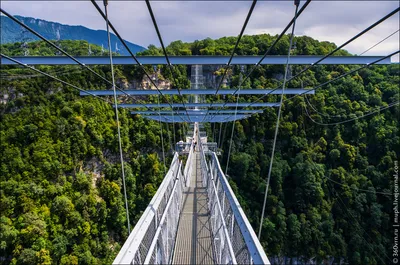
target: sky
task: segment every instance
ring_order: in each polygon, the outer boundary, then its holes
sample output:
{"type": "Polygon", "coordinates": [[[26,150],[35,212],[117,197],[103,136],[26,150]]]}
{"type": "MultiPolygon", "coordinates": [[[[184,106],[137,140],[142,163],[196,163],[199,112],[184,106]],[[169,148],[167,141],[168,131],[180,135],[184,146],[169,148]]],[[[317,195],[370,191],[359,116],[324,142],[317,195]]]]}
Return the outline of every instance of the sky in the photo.
{"type": "MultiPolygon", "coordinates": [[[[165,45],[175,40],[181,40],[185,42],[191,42],[209,37],[214,39],[226,36],[238,36],[251,5],[251,1],[172,1],[150,1],[165,45]]],[[[330,41],[340,45],[387,14],[399,7],[399,1],[312,1],[298,19],[294,35],[306,35],[321,41],[330,41]]],[[[4,0],[2,4],[2,8],[13,15],[27,16],[70,25],[80,25],[93,29],[105,29],[105,23],[90,1],[20,1],[4,0]]],[[[147,47],[151,44],[160,45],[148,11],[144,1],[123,1],[109,0],[109,14],[110,20],[124,39],[142,46],[147,47]]],[[[279,34],[294,16],[295,7],[292,1],[275,1],[258,1],[244,34],[249,35],[266,33],[273,34],[279,34]]],[[[372,46],[399,29],[399,12],[387,20],[344,48],[354,54],[360,54],[372,46]]],[[[363,55],[387,55],[400,49],[399,44],[399,31],[385,41],[363,55]]],[[[399,56],[394,56],[391,61],[399,62],[399,56]]],[[[98,1],[98,5],[103,7],[102,1],[98,1]]]]}

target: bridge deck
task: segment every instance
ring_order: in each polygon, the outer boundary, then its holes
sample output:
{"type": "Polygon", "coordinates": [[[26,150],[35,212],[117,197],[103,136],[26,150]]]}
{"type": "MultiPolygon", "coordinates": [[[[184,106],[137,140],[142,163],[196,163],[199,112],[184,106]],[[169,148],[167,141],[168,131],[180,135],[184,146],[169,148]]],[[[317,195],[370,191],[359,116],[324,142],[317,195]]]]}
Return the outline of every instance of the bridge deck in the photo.
{"type": "Polygon", "coordinates": [[[190,185],[184,193],[184,197],[183,208],[179,222],[173,262],[173,264],[214,264],[213,252],[210,222],[210,218],[207,203],[207,189],[202,187],[202,178],[201,174],[199,153],[196,152],[193,158],[193,170],[190,185]]]}

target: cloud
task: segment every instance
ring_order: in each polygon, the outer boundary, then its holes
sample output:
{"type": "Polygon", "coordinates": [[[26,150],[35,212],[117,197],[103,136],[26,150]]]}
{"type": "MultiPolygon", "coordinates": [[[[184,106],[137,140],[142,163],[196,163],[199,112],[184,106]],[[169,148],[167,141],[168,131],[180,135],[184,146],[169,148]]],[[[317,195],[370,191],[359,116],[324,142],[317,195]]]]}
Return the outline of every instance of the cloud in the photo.
{"type": "MultiPolygon", "coordinates": [[[[217,38],[224,36],[238,36],[251,5],[251,1],[152,1],[151,4],[165,44],[178,39],[188,42],[208,37],[217,38]]],[[[296,35],[307,35],[316,39],[330,41],[339,45],[381,18],[399,6],[398,1],[313,1],[299,18],[296,27],[296,35]]],[[[105,29],[105,23],[89,1],[2,1],[2,8],[15,15],[29,16],[71,25],[81,25],[95,29],[105,29]]],[[[146,47],[150,44],[159,45],[158,39],[144,1],[110,1],[109,6],[110,20],[125,39],[146,47]]],[[[244,34],[256,34],[265,33],[276,34],[280,33],[294,15],[294,6],[292,1],[259,1],[256,6],[247,28],[244,34]]],[[[357,54],[361,53],[399,28],[399,13],[391,18],[346,47],[348,51],[357,54]]],[[[366,54],[373,55],[384,55],[399,49],[398,33],[366,54]]],[[[102,1],[98,1],[98,5],[102,7],[102,1]]]]}

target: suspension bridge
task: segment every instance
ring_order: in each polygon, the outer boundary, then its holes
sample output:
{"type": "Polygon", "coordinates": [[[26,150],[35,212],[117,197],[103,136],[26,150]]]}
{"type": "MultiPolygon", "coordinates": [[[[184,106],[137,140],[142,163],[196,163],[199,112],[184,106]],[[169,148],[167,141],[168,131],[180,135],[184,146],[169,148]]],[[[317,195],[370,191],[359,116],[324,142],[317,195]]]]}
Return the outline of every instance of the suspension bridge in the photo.
{"type": "Polygon", "coordinates": [[[177,150],[186,151],[187,159],[184,167],[179,159],[179,153],[176,152],[168,172],[152,200],[133,230],[113,263],[116,264],[270,264],[265,252],[242,209],[223,172],[216,154],[207,141],[207,136],[201,133],[198,123],[194,123],[194,134],[188,138],[188,143],[181,146],[185,147],[177,150]]]}
{"type": "MultiPolygon", "coordinates": [[[[326,55],[314,56],[291,55],[292,45],[296,21],[311,2],[307,1],[300,7],[299,1],[295,1],[295,10],[293,18],[268,49],[263,56],[236,56],[237,49],[257,1],[253,1],[234,48],[230,56],[168,56],[150,2],[146,0],[146,4],[163,51],[164,56],[138,56],[134,55],[108,18],[107,1],[104,1],[104,12],[95,1],[91,0],[95,8],[105,20],[108,34],[109,57],[98,57],[92,56],[74,57],[2,9],[3,14],[56,49],[61,56],[48,56],[42,57],[1,55],[1,65],[19,65],[79,90],[81,96],[92,96],[110,103],[115,109],[118,131],[124,193],[129,236],[115,259],[113,264],[271,264],[259,240],[261,233],[261,226],[257,236],[229,184],[227,176],[221,168],[217,147],[221,143],[208,142],[208,138],[202,127],[204,123],[221,123],[232,122],[231,143],[236,121],[262,113],[267,108],[278,108],[278,115],[260,224],[263,219],[282,105],[291,98],[303,95],[313,95],[315,90],[357,71],[378,64],[391,64],[390,58],[400,52],[396,51],[386,56],[331,56],[336,52],[399,12],[399,7],[386,15],[326,55]],[[186,141],[177,143],[169,169],[157,191],[134,228],[130,231],[129,211],[126,199],[126,192],[118,114],[118,108],[140,109],[130,112],[159,122],[162,131],[161,123],[190,123],[192,127],[191,134],[186,135],[186,141]],[[112,90],[85,90],[57,77],[37,69],[33,65],[78,65],[112,86],[112,90]],[[314,66],[323,64],[332,65],[360,65],[359,67],[312,88],[286,88],[287,82],[305,73],[314,66]],[[191,88],[159,89],[144,65],[167,65],[173,74],[176,64],[191,66],[192,70],[191,88]],[[242,89],[242,85],[260,65],[274,65],[285,65],[285,73],[282,83],[277,88],[259,89],[242,89]],[[123,90],[115,84],[113,65],[137,65],[155,88],[154,90],[123,90]],[[201,65],[222,65],[225,70],[216,89],[204,88],[201,65]],[[252,66],[251,70],[241,77],[238,87],[234,89],[221,89],[228,69],[234,65],[245,65],[252,66]],[[292,27],[287,55],[272,56],[268,55],[272,49],[287,32],[292,27]],[[110,28],[131,55],[126,57],[122,56],[114,57],[111,51],[110,28]],[[89,65],[106,65],[111,65],[112,81],[96,73],[89,65]],[[220,95],[236,96],[236,102],[206,102],[205,97],[220,95]],[[157,95],[158,103],[137,103],[135,97],[157,95]],[[306,65],[301,72],[289,78],[288,73],[290,65],[306,65]],[[247,103],[239,102],[239,96],[258,95],[257,100],[247,103]],[[266,102],[262,100],[269,95],[280,95],[280,102],[266,102]],[[117,97],[122,96],[133,99],[134,103],[119,104],[117,97]],[[172,102],[166,96],[179,96],[181,103],[172,102]],[[109,100],[111,96],[115,97],[113,103],[109,100]]],[[[226,173],[229,165],[231,146],[228,151],[226,173]]],[[[390,107],[400,104],[396,101],[390,107]]]]}

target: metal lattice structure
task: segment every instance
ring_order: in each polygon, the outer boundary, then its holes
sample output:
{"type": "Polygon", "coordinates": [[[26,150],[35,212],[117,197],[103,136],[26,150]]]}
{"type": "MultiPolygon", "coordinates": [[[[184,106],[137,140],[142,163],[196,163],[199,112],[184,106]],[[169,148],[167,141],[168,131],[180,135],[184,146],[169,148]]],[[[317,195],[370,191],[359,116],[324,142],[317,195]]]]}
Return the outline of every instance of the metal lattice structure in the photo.
{"type": "Polygon", "coordinates": [[[178,158],[178,154],[175,153],[172,163],[164,179],[153,198],[128,238],[114,262],[116,264],[142,264],[146,261],[150,262],[153,257],[157,261],[165,261],[171,259],[170,250],[174,245],[173,231],[176,229],[181,205],[183,182],[184,181],[181,169],[181,163],[178,158]]]}
{"type": "MultiPolygon", "coordinates": [[[[226,65],[229,59],[229,56],[169,56],[171,64],[176,65],[226,65]]],[[[29,65],[76,65],[77,63],[66,57],[58,56],[14,56],[15,59],[29,65]]],[[[367,64],[383,57],[384,56],[335,56],[327,58],[322,64],[332,65],[341,64],[345,65],[354,64],[367,64]]],[[[77,59],[86,65],[108,65],[109,61],[107,57],[87,56],[78,56],[77,59]]],[[[167,62],[164,56],[137,56],[138,61],[143,65],[165,65],[167,62]]],[[[232,61],[231,65],[255,65],[263,56],[235,56],[232,61]]],[[[322,56],[293,56],[290,63],[294,65],[310,65],[324,57],[322,56]]],[[[286,61],[286,56],[267,56],[262,62],[261,64],[270,65],[283,65],[286,61]]],[[[134,61],[128,56],[118,56],[114,58],[114,64],[119,65],[135,65],[138,63],[134,61]]],[[[15,63],[5,58],[1,58],[1,64],[6,65],[15,65],[15,63]]],[[[385,59],[379,63],[382,64],[389,64],[391,59],[385,59]]]]}
{"type": "MultiPolygon", "coordinates": [[[[114,261],[114,264],[171,264],[179,257],[180,253],[190,253],[187,255],[197,256],[202,255],[190,248],[183,248],[184,244],[177,245],[177,232],[184,233],[188,227],[178,223],[182,216],[183,203],[188,199],[185,191],[190,191],[190,183],[201,183],[200,188],[205,189],[207,197],[207,213],[210,229],[209,245],[213,247],[208,254],[212,257],[213,264],[270,264],[266,255],[226,178],[220,166],[216,153],[212,151],[216,143],[207,143],[207,137],[204,132],[199,130],[197,123],[192,131],[193,136],[189,137],[190,142],[183,145],[185,149],[189,149],[186,163],[182,174],[182,165],[178,158],[178,153],[176,153],[166,176],[150,203],[114,261]],[[193,143],[197,141],[197,148],[193,143]],[[197,175],[197,180],[192,178],[197,175]]],[[[196,227],[191,227],[188,231],[190,236],[196,227]]]]}
{"type": "Polygon", "coordinates": [[[220,254],[216,264],[228,264],[232,263],[243,264],[270,264],[260,243],[230,186],[220,166],[216,153],[211,151],[204,151],[202,142],[199,140],[200,146],[202,170],[205,172],[203,181],[203,185],[207,186],[209,195],[209,207],[211,215],[213,218],[212,227],[215,241],[220,240],[220,242],[214,242],[215,252],[220,254]]]}

